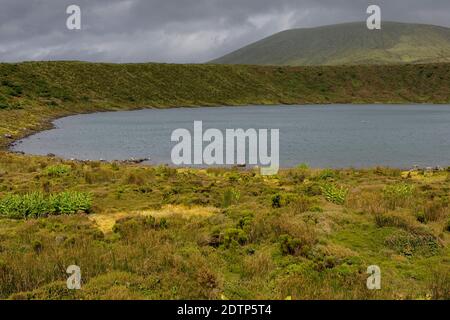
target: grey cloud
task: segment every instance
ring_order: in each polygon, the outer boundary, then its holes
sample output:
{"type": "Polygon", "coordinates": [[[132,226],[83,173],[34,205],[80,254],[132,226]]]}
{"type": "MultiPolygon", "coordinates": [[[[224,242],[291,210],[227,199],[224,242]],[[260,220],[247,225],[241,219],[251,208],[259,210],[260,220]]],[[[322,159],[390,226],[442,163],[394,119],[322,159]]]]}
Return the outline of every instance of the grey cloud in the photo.
{"type": "Polygon", "coordinates": [[[375,1],[361,0],[99,0],[0,0],[0,61],[47,60],[71,60],[129,62],[203,62],[214,58],[281,30],[297,27],[308,27],[352,21],[363,21],[366,17],[365,10],[369,4],[379,4],[382,8],[382,16],[384,20],[412,22],[450,26],[450,0],[379,0],[375,1]],[[70,31],[65,28],[66,15],[65,10],[69,4],[78,4],[82,10],[82,31],[70,31]]]}

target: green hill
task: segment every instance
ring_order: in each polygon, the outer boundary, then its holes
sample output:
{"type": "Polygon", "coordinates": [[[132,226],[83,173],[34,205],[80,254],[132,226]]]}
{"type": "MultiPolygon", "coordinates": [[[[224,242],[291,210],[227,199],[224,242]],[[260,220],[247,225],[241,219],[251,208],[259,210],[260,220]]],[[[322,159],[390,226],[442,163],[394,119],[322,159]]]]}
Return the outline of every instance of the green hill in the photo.
{"type": "Polygon", "coordinates": [[[318,104],[341,103],[450,103],[450,64],[363,66],[329,66],[283,67],[216,65],[125,64],[111,64],[72,62],[33,62],[14,64],[0,64],[0,148],[13,140],[48,126],[51,119],[72,114],[108,110],[121,110],[148,107],[164,108],[169,107],[260,104],[318,104]]]}
{"type": "Polygon", "coordinates": [[[411,24],[392,22],[383,22],[381,30],[368,30],[365,23],[358,22],[305,29],[294,29],[281,32],[240,49],[211,62],[221,64],[291,65],[295,66],[304,65],[390,64],[405,63],[419,63],[450,62],[450,28],[429,25],[411,24]]]}

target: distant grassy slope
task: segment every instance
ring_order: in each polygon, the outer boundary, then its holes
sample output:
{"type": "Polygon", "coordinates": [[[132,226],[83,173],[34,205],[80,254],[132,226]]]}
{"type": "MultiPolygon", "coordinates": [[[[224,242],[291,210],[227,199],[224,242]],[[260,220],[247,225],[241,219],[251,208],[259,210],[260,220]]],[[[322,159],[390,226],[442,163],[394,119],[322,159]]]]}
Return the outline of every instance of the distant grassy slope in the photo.
{"type": "Polygon", "coordinates": [[[58,117],[76,113],[149,107],[205,106],[214,105],[350,103],[450,103],[450,64],[382,66],[310,67],[272,67],[250,66],[200,65],[135,64],[99,64],[76,62],[35,62],[15,64],[0,64],[0,146],[4,146],[12,140],[5,138],[5,133],[17,138],[48,125],[50,120],[58,117]]]}
{"type": "Polygon", "coordinates": [[[212,63],[235,64],[288,65],[322,65],[365,64],[421,63],[440,62],[450,62],[450,29],[436,26],[390,22],[383,22],[381,30],[372,31],[368,30],[365,23],[351,23],[307,29],[295,29],[281,32],[245,47],[216,60],[212,63]]]}

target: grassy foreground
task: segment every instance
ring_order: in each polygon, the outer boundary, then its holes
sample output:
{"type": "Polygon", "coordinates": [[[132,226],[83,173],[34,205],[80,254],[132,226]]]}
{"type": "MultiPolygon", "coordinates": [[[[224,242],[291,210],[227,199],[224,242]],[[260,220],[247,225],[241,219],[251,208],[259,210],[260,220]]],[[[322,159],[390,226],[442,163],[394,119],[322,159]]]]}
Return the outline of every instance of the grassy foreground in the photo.
{"type": "Polygon", "coordinates": [[[76,62],[34,62],[15,64],[0,64],[0,147],[8,144],[11,140],[4,137],[18,138],[40,129],[48,127],[51,119],[71,114],[107,110],[121,110],[146,107],[162,108],[167,107],[257,104],[378,103],[450,103],[450,64],[405,65],[391,66],[281,67],[206,65],[128,64],[100,64],[76,62]]]}
{"type": "Polygon", "coordinates": [[[38,192],[48,198],[60,194],[89,194],[92,201],[76,213],[60,215],[54,212],[47,217],[10,219],[4,216],[0,220],[0,298],[29,299],[287,299],[450,299],[450,237],[449,202],[450,172],[403,172],[391,169],[351,170],[314,170],[303,167],[281,171],[278,176],[264,177],[250,170],[234,169],[193,170],[91,162],[85,163],[1,153],[0,158],[0,199],[10,195],[28,195],[38,192]],[[73,263],[81,267],[83,286],[79,291],[66,290],[66,268],[73,263]],[[366,290],[366,268],[371,265],[379,265],[382,271],[382,291],[366,290]]]}

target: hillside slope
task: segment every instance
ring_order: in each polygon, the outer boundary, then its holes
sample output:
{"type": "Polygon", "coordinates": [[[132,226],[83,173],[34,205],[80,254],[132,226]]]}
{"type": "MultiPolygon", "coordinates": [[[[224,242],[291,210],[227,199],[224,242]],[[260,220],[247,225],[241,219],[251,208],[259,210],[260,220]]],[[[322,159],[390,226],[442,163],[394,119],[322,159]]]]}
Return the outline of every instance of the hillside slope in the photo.
{"type": "Polygon", "coordinates": [[[121,110],[148,107],[169,107],[260,104],[317,104],[340,103],[450,103],[450,64],[377,66],[305,67],[268,67],[256,66],[136,64],[102,64],[75,62],[34,62],[15,64],[0,64],[0,148],[15,139],[48,126],[51,119],[72,114],[108,110],[121,110]]]}
{"type": "Polygon", "coordinates": [[[306,29],[294,29],[281,32],[240,49],[211,62],[211,63],[228,64],[288,65],[298,66],[303,65],[380,64],[415,63],[450,62],[450,28],[428,25],[411,24],[391,22],[383,22],[381,30],[368,30],[365,23],[357,22],[306,29]]]}

